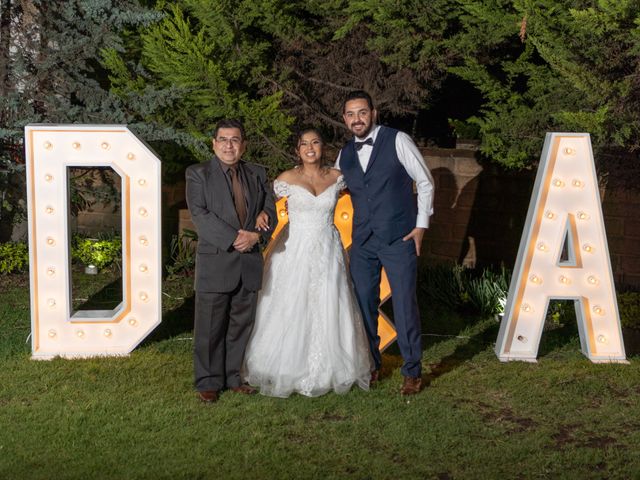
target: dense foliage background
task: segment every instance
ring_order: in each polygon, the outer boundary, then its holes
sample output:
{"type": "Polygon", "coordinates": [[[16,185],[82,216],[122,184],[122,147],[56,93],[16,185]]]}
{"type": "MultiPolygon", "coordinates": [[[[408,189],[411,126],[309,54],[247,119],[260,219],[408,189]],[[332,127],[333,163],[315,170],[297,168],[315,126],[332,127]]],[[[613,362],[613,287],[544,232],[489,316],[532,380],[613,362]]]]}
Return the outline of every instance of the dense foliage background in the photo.
{"type": "Polygon", "coordinates": [[[180,175],[186,164],[208,158],[210,130],[220,117],[241,117],[250,131],[250,158],[267,165],[273,175],[287,166],[292,156],[291,133],[300,125],[320,125],[332,145],[339,146],[347,134],[340,119],[341,99],[350,89],[365,88],[373,94],[383,122],[404,129],[426,144],[451,147],[454,137],[477,137],[483,157],[509,168],[526,168],[536,164],[546,131],[585,131],[591,133],[596,154],[616,151],[627,159],[616,168],[635,168],[640,141],[640,0],[321,0],[209,0],[147,1],[143,0],[0,0],[0,221],[19,218],[23,172],[23,125],[35,122],[76,123],[128,123],[160,152],[166,175],[180,175]]]}

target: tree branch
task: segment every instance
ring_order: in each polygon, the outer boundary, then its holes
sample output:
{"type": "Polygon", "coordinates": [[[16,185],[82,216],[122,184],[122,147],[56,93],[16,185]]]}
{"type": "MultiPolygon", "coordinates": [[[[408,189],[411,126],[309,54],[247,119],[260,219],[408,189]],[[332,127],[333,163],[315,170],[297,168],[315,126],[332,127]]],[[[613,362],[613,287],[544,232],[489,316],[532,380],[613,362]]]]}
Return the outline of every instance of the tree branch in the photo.
{"type": "Polygon", "coordinates": [[[304,99],[299,95],[292,91],[284,87],[275,80],[271,78],[267,78],[265,79],[274,85],[286,95],[298,101],[305,107],[312,111],[327,122],[335,127],[342,129],[346,128],[343,123],[336,120],[325,113],[318,110],[312,106],[304,99]]]}
{"type": "Polygon", "coordinates": [[[326,85],[339,90],[346,92],[350,92],[354,89],[351,87],[338,84],[328,81],[316,78],[316,77],[307,76],[302,72],[296,69],[292,70],[299,75],[302,79],[306,80],[323,85],[326,85]]]}

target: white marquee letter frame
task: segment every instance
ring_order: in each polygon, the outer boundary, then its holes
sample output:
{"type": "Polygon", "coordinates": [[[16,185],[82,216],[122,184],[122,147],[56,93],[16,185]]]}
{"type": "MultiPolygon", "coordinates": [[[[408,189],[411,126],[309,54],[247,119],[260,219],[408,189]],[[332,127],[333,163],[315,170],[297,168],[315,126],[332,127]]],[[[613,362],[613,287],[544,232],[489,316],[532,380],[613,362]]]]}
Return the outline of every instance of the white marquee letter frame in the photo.
{"type": "Polygon", "coordinates": [[[161,322],[161,171],[159,158],[124,125],[28,125],[25,129],[27,180],[32,338],[32,359],[50,359],[57,356],[69,358],[128,354],[161,322]],[[123,295],[122,302],[114,310],[72,311],[69,233],[68,167],[110,167],[122,178],[122,263],[123,295]]]}
{"type": "Polygon", "coordinates": [[[550,299],[574,300],[582,352],[593,362],[626,362],[618,310],[593,156],[589,133],[547,133],[510,287],[504,315],[498,336],[495,351],[501,361],[519,360],[535,362],[550,299]],[[566,240],[569,258],[562,260],[561,254],[566,240]]]}

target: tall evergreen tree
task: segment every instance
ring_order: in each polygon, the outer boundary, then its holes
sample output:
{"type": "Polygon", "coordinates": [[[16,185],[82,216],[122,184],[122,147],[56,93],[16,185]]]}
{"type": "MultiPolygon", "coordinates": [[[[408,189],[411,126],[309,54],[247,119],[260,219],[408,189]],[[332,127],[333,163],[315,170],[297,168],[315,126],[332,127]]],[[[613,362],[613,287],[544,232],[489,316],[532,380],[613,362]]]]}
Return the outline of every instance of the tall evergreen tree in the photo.
{"type": "Polygon", "coordinates": [[[128,28],[149,23],[158,19],[158,13],[142,8],[134,0],[73,0],[69,1],[21,0],[0,0],[0,193],[2,200],[0,207],[0,223],[6,228],[14,220],[19,219],[23,213],[16,206],[24,205],[24,186],[23,129],[26,124],[39,122],[56,123],[127,123],[130,118],[117,97],[109,92],[105,73],[98,62],[100,49],[109,48],[122,49],[121,32],[128,28]]]}
{"type": "MultiPolygon", "coordinates": [[[[415,118],[418,111],[429,99],[444,72],[443,62],[427,56],[420,58],[420,69],[411,62],[401,62],[374,44],[375,38],[393,32],[396,39],[402,38],[402,32],[385,26],[387,18],[399,22],[404,12],[388,0],[365,1],[279,0],[203,1],[181,0],[177,2],[159,2],[157,7],[168,13],[163,22],[143,31],[141,45],[134,44],[127,54],[105,51],[104,63],[110,69],[113,88],[133,112],[138,112],[140,120],[155,125],[156,132],[162,131],[203,160],[209,153],[208,138],[213,125],[222,116],[235,116],[244,119],[251,136],[249,156],[269,166],[273,175],[286,167],[291,157],[290,130],[305,124],[314,124],[323,128],[330,141],[341,142],[347,133],[340,119],[340,105],[347,91],[366,88],[376,97],[378,108],[385,117],[415,118]],[[390,11],[380,16],[382,6],[390,11]]],[[[426,14],[421,24],[431,27],[435,40],[446,26],[445,22],[433,23],[426,14]]],[[[430,13],[431,9],[420,7],[420,11],[430,13]]],[[[447,0],[436,0],[439,5],[447,0]]]]}
{"type": "Polygon", "coordinates": [[[439,9],[447,0],[427,2],[388,0],[327,1],[298,2],[299,16],[305,19],[304,35],[277,35],[279,45],[276,61],[277,76],[273,79],[276,86],[284,92],[284,104],[301,118],[323,125],[339,144],[348,133],[340,119],[340,109],[345,93],[355,89],[367,89],[376,100],[376,106],[383,120],[407,122],[416,118],[419,111],[430,103],[446,71],[446,64],[437,56],[420,54],[423,43],[440,39],[446,26],[439,9]],[[415,31],[429,32],[429,39],[424,38],[415,43],[415,31]]]}
{"type": "Polygon", "coordinates": [[[640,120],[637,115],[640,96],[640,2],[636,0],[560,0],[482,0],[460,0],[460,30],[450,38],[449,47],[457,56],[459,62],[450,70],[475,86],[483,96],[484,104],[481,111],[469,121],[479,126],[482,137],[481,151],[490,158],[509,167],[521,167],[535,162],[539,156],[545,131],[582,131],[591,133],[594,146],[598,153],[613,149],[637,152],[640,147],[640,120]]]}
{"type": "Polygon", "coordinates": [[[337,35],[362,23],[373,34],[368,42],[369,47],[379,53],[388,65],[411,68],[422,74],[429,71],[429,76],[421,79],[426,90],[431,94],[442,72],[447,71],[474,86],[481,98],[482,106],[467,122],[480,130],[482,152],[490,159],[508,167],[525,167],[537,161],[546,131],[585,131],[591,133],[594,146],[599,153],[616,148],[637,153],[640,149],[640,121],[637,113],[640,106],[640,0],[447,0],[428,2],[413,0],[353,0],[347,10],[349,18],[337,35]]]}
{"type": "Polygon", "coordinates": [[[264,25],[286,9],[286,2],[275,1],[203,2],[196,0],[182,0],[168,5],[161,1],[158,7],[167,14],[162,21],[142,31],[140,48],[133,47],[123,55],[111,48],[104,52],[103,62],[111,72],[110,77],[114,91],[139,118],[157,132],[164,132],[165,138],[187,148],[197,158],[203,160],[210,156],[210,139],[213,128],[218,120],[224,117],[240,118],[244,121],[250,139],[247,157],[265,164],[275,173],[288,161],[289,128],[293,120],[280,106],[281,92],[264,93],[265,78],[271,67],[270,60],[273,54],[271,38],[264,25]]]}

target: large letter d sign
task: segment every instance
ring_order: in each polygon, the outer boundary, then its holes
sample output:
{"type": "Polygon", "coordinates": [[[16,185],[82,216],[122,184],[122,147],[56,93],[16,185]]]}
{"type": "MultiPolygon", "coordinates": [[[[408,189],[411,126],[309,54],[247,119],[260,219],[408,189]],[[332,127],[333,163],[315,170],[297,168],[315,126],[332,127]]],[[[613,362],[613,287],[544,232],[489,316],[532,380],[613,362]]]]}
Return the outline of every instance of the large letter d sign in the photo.
{"type": "Polygon", "coordinates": [[[30,285],[33,359],[49,359],[56,356],[79,357],[128,354],[161,322],[161,237],[160,233],[161,179],[160,159],[125,126],[93,125],[30,125],[25,128],[30,266],[30,285]],[[123,294],[122,303],[112,310],[72,311],[70,280],[68,167],[99,167],[112,167],[122,179],[122,264],[123,294]]]}

